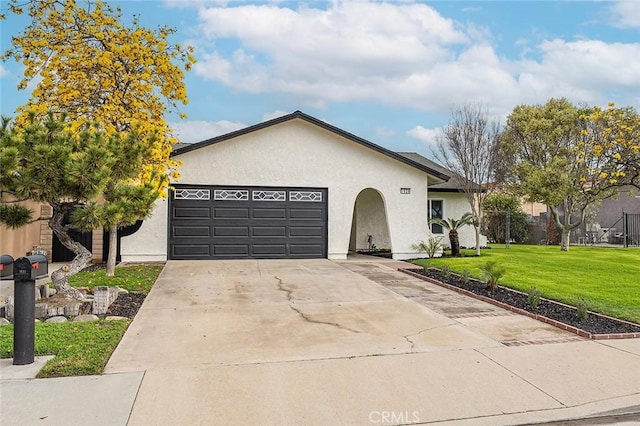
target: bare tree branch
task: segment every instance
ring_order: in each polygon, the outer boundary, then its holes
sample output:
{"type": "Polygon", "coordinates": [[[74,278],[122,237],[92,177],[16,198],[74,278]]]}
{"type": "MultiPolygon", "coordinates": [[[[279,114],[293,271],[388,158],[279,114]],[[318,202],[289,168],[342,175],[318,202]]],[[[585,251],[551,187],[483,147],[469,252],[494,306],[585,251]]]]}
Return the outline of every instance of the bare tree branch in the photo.
{"type": "Polygon", "coordinates": [[[497,164],[502,133],[500,123],[489,119],[486,109],[479,103],[468,103],[452,109],[450,122],[445,126],[437,137],[437,148],[433,152],[436,159],[452,172],[451,179],[465,195],[470,206],[473,217],[476,237],[476,255],[480,255],[480,226],[482,219],[482,203],[491,190],[491,184],[497,164]]]}

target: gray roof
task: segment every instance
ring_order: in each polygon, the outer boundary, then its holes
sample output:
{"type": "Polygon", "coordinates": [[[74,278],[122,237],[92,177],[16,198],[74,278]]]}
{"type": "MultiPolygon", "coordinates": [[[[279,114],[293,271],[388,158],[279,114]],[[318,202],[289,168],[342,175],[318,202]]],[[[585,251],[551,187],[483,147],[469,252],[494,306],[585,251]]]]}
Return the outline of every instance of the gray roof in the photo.
{"type": "MultiPolygon", "coordinates": [[[[438,171],[442,174],[446,175],[450,178],[452,176],[452,172],[439,164],[415,152],[399,152],[397,153],[411,160],[438,171]]],[[[446,182],[434,184],[429,186],[429,191],[440,192],[460,192],[461,190],[456,184],[454,179],[448,179],[446,182]]]]}
{"type": "Polygon", "coordinates": [[[251,126],[209,139],[200,142],[189,144],[180,144],[175,147],[171,155],[176,156],[211,145],[222,142],[259,130],[295,119],[301,119],[354,142],[401,162],[426,173],[440,182],[448,180],[450,177],[448,173],[443,173],[441,167],[433,168],[428,164],[411,158],[392,151],[338,128],[323,121],[306,114],[300,111],[295,112],[251,126]]]}

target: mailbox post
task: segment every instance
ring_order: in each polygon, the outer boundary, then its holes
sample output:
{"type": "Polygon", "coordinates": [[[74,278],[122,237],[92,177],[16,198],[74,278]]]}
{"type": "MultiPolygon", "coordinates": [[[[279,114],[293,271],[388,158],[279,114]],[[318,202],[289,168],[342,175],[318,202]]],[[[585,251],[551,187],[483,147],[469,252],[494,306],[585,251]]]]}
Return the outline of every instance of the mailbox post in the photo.
{"type": "Polygon", "coordinates": [[[15,260],[13,267],[15,308],[14,313],[14,354],[13,365],[26,365],[34,362],[35,315],[35,275],[34,266],[29,258],[22,257],[15,260]]]}

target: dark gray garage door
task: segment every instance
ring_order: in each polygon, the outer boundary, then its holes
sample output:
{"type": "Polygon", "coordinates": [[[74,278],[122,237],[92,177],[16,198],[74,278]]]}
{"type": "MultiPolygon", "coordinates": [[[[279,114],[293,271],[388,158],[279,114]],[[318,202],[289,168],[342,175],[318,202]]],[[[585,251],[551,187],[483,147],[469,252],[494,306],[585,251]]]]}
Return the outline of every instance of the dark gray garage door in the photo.
{"type": "Polygon", "coordinates": [[[169,259],[267,258],[325,258],[327,254],[327,188],[251,187],[227,186],[174,185],[169,204],[169,259]]]}

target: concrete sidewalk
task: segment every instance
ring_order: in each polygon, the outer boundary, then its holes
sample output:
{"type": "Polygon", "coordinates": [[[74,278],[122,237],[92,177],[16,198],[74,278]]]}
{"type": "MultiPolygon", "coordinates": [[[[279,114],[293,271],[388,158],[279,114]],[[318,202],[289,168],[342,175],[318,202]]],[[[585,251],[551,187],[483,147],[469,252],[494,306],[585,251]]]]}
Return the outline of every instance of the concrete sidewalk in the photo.
{"type": "Polygon", "coordinates": [[[640,400],[640,339],[590,342],[525,317],[504,314],[498,309],[394,271],[397,262],[360,257],[346,262],[273,260],[169,262],[101,376],[43,380],[5,379],[2,366],[0,422],[14,424],[87,424],[126,424],[135,425],[158,424],[420,424],[424,423],[510,425],[599,416],[640,423],[640,400]],[[54,403],[71,396],[81,405],[55,407],[54,403]]]}

